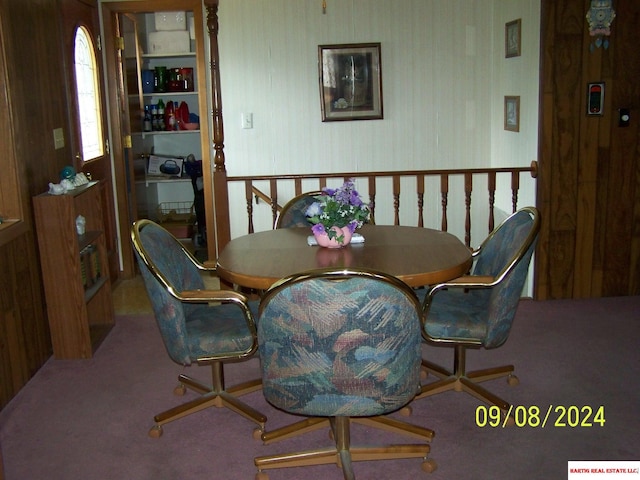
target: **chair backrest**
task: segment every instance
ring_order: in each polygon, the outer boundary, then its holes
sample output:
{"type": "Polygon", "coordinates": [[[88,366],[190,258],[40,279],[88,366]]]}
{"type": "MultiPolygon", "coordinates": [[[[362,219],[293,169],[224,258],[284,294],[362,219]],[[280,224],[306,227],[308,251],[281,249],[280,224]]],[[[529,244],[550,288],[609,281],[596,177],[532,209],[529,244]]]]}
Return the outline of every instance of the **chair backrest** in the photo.
{"type": "Polygon", "coordinates": [[[318,270],[295,275],[279,282],[266,292],[260,304],[258,335],[263,375],[263,392],[266,399],[275,406],[289,412],[311,416],[372,416],[395,410],[407,404],[415,395],[419,384],[422,313],[418,299],[412,289],[394,277],[382,273],[359,270],[318,270]]]}
{"type": "Polygon", "coordinates": [[[276,219],[275,224],[276,229],[282,228],[299,227],[311,227],[311,224],[309,223],[305,214],[309,206],[313,204],[316,201],[315,196],[321,195],[322,191],[310,191],[297,196],[293,198],[284,205],[280,211],[276,219]]]}
{"type": "Polygon", "coordinates": [[[162,338],[169,355],[175,362],[185,365],[192,364],[186,338],[186,319],[189,314],[189,309],[196,306],[182,303],[174,294],[186,290],[205,289],[203,279],[193,259],[180,242],[168,231],[150,220],[139,220],[132,225],[131,236],[137,260],[162,338]]]}
{"type": "Polygon", "coordinates": [[[508,336],[524,286],[540,226],[539,211],[533,207],[524,207],[511,215],[494,230],[481,245],[477,254],[472,273],[476,275],[491,275],[499,280],[495,286],[489,289],[475,289],[468,291],[471,296],[478,297],[474,303],[483,309],[486,322],[486,334],[483,344],[486,348],[494,348],[504,343],[508,336]]]}

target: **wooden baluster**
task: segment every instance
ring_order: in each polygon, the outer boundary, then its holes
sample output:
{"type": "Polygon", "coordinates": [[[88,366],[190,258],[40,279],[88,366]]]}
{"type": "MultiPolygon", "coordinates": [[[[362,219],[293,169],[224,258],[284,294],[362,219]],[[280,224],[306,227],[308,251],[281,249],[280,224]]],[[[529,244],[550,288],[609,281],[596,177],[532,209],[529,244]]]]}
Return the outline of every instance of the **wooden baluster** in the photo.
{"type": "Polygon", "coordinates": [[[302,179],[300,178],[296,178],[294,182],[295,190],[295,191],[294,195],[297,196],[302,194],[302,179]]]}
{"type": "MultiPolygon", "coordinates": [[[[247,209],[248,219],[248,234],[254,233],[253,214],[253,193],[252,184],[251,180],[245,180],[245,193],[247,209]]],[[[256,196],[256,203],[258,202],[258,198],[256,196]]]]}
{"type": "Polygon", "coordinates": [[[512,212],[516,212],[518,200],[519,182],[520,177],[519,172],[512,172],[511,177],[512,200],[512,212]]]}
{"type": "Polygon", "coordinates": [[[442,215],[441,230],[445,232],[448,230],[447,207],[448,202],[449,182],[449,178],[448,174],[441,174],[441,197],[442,215]]]}
{"type": "Polygon", "coordinates": [[[397,175],[393,175],[393,182],[394,216],[394,225],[400,225],[399,217],[400,199],[400,177],[397,175]]]}
{"type": "Polygon", "coordinates": [[[272,179],[269,181],[270,185],[271,211],[272,211],[272,225],[275,225],[276,220],[279,208],[278,201],[278,196],[277,189],[278,191],[277,183],[277,179],[272,179]]]}
{"type": "Polygon", "coordinates": [[[465,181],[465,242],[466,246],[470,248],[471,241],[471,237],[470,233],[471,227],[471,215],[470,211],[471,205],[472,181],[472,174],[468,172],[464,173],[465,181]]]}
{"type": "Polygon", "coordinates": [[[496,179],[496,175],[495,171],[493,171],[488,173],[488,180],[489,202],[489,214],[488,231],[491,232],[494,230],[494,207],[495,201],[496,179]]]}
{"type": "Polygon", "coordinates": [[[424,175],[419,175],[416,177],[417,185],[417,191],[418,213],[418,227],[424,227],[424,216],[423,218],[424,212],[424,175]]]}
{"type": "Polygon", "coordinates": [[[319,189],[321,190],[325,188],[326,188],[326,177],[323,177],[319,179],[319,189]]]}
{"type": "Polygon", "coordinates": [[[370,215],[375,223],[375,208],[376,186],[376,178],[372,176],[368,178],[369,201],[369,204],[371,215],[370,215]]]}

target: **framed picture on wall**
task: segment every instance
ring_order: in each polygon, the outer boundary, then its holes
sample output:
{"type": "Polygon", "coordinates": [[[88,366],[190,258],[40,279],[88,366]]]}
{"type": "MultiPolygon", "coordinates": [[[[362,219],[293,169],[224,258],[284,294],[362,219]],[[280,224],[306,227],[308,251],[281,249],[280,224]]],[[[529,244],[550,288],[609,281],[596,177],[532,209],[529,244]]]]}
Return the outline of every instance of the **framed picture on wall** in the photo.
{"type": "Polygon", "coordinates": [[[318,47],[319,63],[319,74],[322,122],[335,121],[383,119],[383,109],[380,43],[361,43],[359,44],[324,45],[318,47]]]}
{"type": "Polygon", "coordinates": [[[521,18],[516,20],[512,21],[505,24],[505,57],[507,58],[521,56],[521,18]]]}
{"type": "Polygon", "coordinates": [[[504,96],[504,129],[510,131],[519,132],[520,114],[520,96],[504,96]]]}

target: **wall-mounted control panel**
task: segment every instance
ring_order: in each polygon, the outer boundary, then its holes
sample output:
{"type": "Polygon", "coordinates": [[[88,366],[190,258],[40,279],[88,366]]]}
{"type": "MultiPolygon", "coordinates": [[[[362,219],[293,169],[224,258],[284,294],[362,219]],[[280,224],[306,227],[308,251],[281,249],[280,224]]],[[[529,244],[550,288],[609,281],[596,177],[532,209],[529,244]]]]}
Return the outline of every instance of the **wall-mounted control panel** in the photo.
{"type": "Polygon", "coordinates": [[[588,83],[587,102],[587,115],[603,116],[605,85],[602,81],[599,83],[588,83]]]}

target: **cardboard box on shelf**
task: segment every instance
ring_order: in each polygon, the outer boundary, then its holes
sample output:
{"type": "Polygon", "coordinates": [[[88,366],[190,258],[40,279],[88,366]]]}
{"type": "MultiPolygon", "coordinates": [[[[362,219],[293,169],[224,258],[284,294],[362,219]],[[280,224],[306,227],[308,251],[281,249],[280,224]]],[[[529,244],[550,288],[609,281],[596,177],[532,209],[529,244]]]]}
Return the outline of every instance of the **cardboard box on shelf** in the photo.
{"type": "Polygon", "coordinates": [[[186,53],[190,53],[190,43],[189,32],[186,30],[180,30],[176,31],[162,31],[152,32],[148,34],[148,48],[150,54],[163,54],[186,53]]]}
{"type": "Polygon", "coordinates": [[[156,30],[161,31],[184,30],[186,29],[186,11],[167,11],[165,12],[155,12],[155,26],[156,30]]]}

